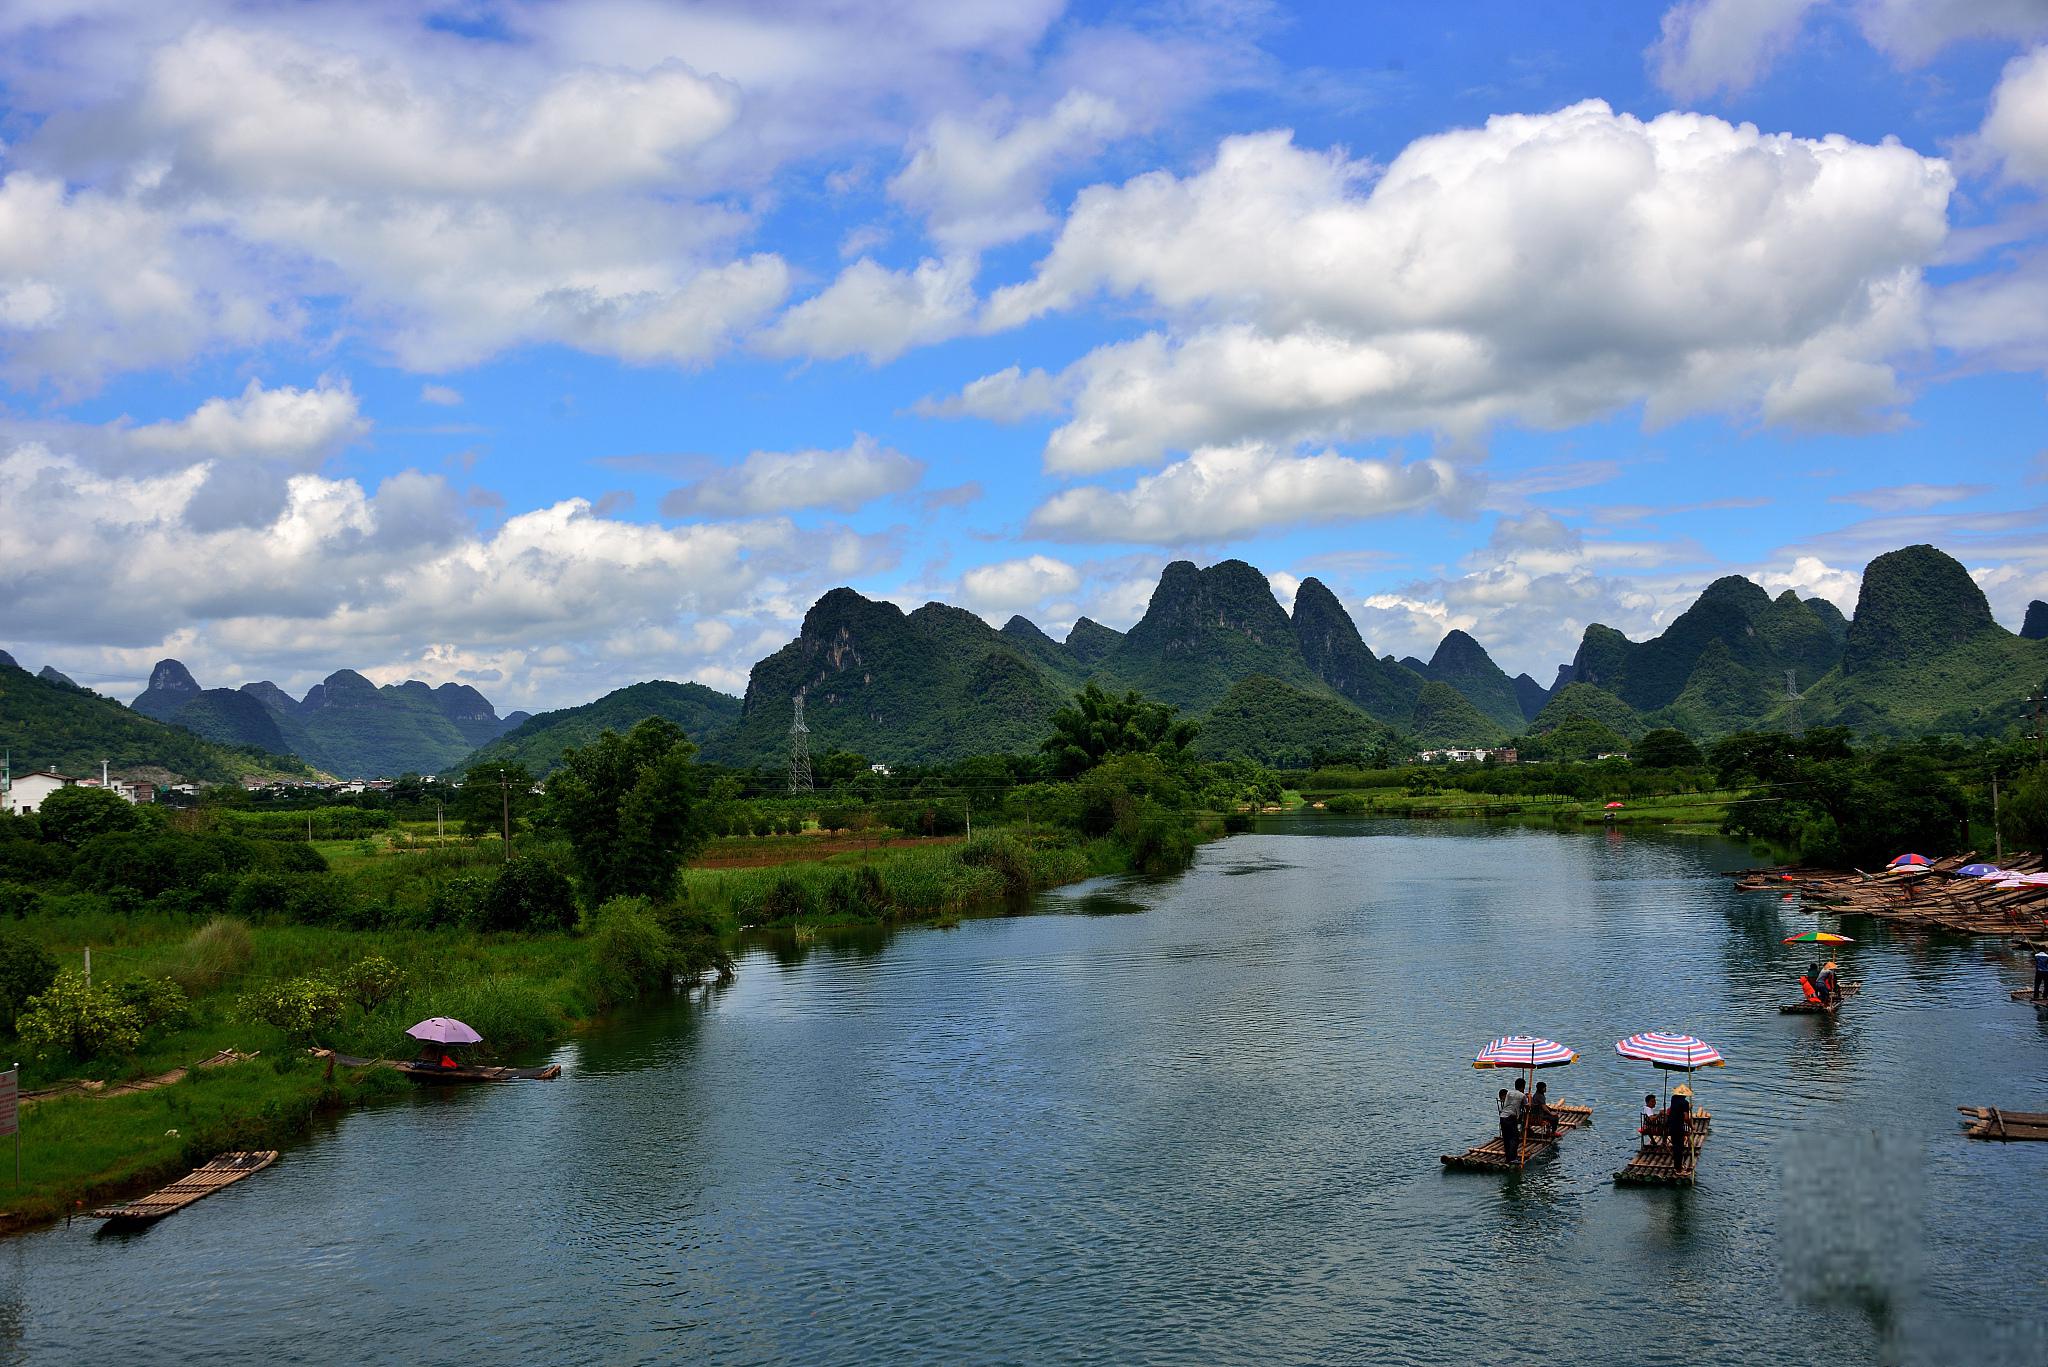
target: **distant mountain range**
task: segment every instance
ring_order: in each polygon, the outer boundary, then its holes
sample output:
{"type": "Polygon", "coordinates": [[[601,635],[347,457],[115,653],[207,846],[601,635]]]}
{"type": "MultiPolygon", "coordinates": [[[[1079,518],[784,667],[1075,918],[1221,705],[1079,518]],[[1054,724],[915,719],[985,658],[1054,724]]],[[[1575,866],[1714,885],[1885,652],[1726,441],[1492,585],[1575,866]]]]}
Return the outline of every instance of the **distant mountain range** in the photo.
{"type": "Polygon", "coordinates": [[[453,771],[481,761],[518,762],[544,774],[565,749],[652,715],[676,721],[716,762],[777,765],[786,754],[794,696],[804,694],[813,754],[846,749],[879,761],[916,763],[1035,748],[1053,712],[1088,680],[1165,700],[1203,721],[1200,751],[1282,765],[1305,764],[1312,753],[1502,744],[1520,736],[1535,754],[1618,750],[1654,727],[1674,727],[1703,740],[1744,728],[1844,725],[1865,734],[2000,734],[2019,721],[2019,700],[2048,681],[2048,604],[2033,602],[2017,635],[1995,623],[1982,592],[1953,558],[1925,544],[1881,555],[1868,565],[1853,618],[1823,599],[1770,593],[1739,575],[1716,580],[1660,634],[1640,642],[1595,623],[1551,685],[1507,675],[1469,633],[1450,631],[1427,661],[1374,654],[1332,590],[1310,577],[1284,610],[1261,572],[1241,560],[1167,565],[1142,618],[1124,633],[1083,618],[1059,641],[1020,615],[997,630],[969,611],[933,602],[911,612],[839,587],[812,605],[796,638],[754,666],[743,700],[697,685],[658,681],[630,686],[583,706],[500,718],[482,694],[462,684],[377,686],[350,670],[336,672],[298,701],[270,682],[204,690],[176,660],[160,662],[134,709],[215,742],[291,755],[342,777],[453,771]]]}
{"type": "Polygon", "coordinates": [[[149,776],[160,782],[174,779],[228,783],[248,774],[307,775],[307,766],[291,756],[220,744],[183,729],[140,716],[118,702],[75,685],[50,667],[34,675],[17,666],[12,656],[0,650],[0,732],[16,775],[35,769],[51,769],[75,777],[97,777],[103,759],[114,773],[129,777],[149,776]]]}
{"type": "Polygon", "coordinates": [[[220,743],[295,755],[316,768],[343,778],[390,776],[405,772],[436,773],[458,767],[468,755],[528,719],[521,711],[500,719],[486,697],[468,685],[445,683],[435,688],[416,680],[380,687],[352,669],[336,671],[298,700],[269,680],[228,688],[202,689],[184,664],[169,658],[155,665],[145,691],[131,703],[132,710],[220,743]]]}

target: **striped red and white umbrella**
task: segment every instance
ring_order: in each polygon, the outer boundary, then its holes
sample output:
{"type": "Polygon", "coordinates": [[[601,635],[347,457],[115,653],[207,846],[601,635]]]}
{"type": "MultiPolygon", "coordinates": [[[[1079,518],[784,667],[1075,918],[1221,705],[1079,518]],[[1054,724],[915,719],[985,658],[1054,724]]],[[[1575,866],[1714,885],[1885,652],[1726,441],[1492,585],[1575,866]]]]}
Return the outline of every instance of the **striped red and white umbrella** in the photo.
{"type": "Polygon", "coordinates": [[[1567,1065],[1575,1061],[1578,1055],[1566,1046],[1547,1039],[1524,1035],[1512,1035],[1495,1039],[1480,1051],[1474,1062],[1474,1068],[1543,1068],[1567,1065]]]}
{"type": "Polygon", "coordinates": [[[1717,1049],[1696,1037],[1684,1034],[1652,1031],[1640,1033],[1616,1043],[1617,1053],[1623,1057],[1649,1062],[1659,1068],[1689,1072],[1699,1068],[1725,1066],[1725,1059],[1717,1049]]]}

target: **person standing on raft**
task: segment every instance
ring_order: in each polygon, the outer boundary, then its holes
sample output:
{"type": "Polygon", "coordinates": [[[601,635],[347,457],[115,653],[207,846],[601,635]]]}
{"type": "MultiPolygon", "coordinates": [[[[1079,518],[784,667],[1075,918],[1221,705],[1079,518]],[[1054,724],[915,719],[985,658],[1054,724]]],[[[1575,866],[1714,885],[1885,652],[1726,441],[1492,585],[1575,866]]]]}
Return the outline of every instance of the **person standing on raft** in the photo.
{"type": "Polygon", "coordinates": [[[1689,1085],[1681,1083],[1672,1093],[1667,1115],[1674,1162],[1683,1164],[1687,1151],[1688,1130],[1692,1103],[1692,1093],[1689,1085]]]}
{"type": "Polygon", "coordinates": [[[2037,949],[2033,956],[2034,973],[2032,991],[2032,1000],[2036,1002],[2048,1001],[2048,949],[2037,949]]]}

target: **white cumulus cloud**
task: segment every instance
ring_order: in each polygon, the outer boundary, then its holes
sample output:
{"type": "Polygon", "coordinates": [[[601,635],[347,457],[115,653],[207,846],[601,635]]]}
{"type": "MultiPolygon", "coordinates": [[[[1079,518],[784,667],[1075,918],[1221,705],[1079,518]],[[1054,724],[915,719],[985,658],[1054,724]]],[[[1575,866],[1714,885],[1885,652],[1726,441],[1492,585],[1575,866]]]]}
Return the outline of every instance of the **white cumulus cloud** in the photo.
{"type": "Polygon", "coordinates": [[[1002,128],[1004,109],[989,106],[972,118],[946,113],[933,120],[905,166],[889,183],[891,197],[925,218],[932,238],[952,251],[972,253],[1050,228],[1054,222],[1043,203],[1050,179],[1063,165],[1094,155],[1106,142],[1125,131],[1129,122],[1113,101],[1089,92],[1074,90],[1042,115],[1012,119],[1002,128]]]}
{"type": "Polygon", "coordinates": [[[1052,599],[1070,596],[1080,589],[1084,580],[1080,570],[1067,562],[1043,555],[1033,555],[972,568],[961,577],[960,592],[965,605],[996,622],[1018,613],[1027,613],[1052,599]]]}
{"type": "Polygon", "coordinates": [[[663,511],[672,515],[758,515],[821,507],[852,511],[878,498],[915,489],[925,470],[922,463],[859,433],[851,445],[841,450],[812,449],[790,452],[753,452],[739,464],[677,489],[663,500],[663,511]]]}
{"type": "Polygon", "coordinates": [[[1264,444],[1246,443],[1234,446],[1202,448],[1121,490],[1086,485],[1054,494],[1032,514],[1028,528],[1036,534],[1063,541],[1174,545],[1237,536],[1288,525],[1376,517],[1455,502],[1462,493],[1457,472],[1446,462],[1430,460],[1407,463],[1346,457],[1339,454],[1291,455],[1264,444]]]}
{"type": "Polygon", "coordinates": [[[1085,356],[1064,377],[1075,387],[1072,421],[1047,444],[1049,468],[1081,472],[1154,461],[1168,450],[1243,439],[1328,440],[1429,428],[1466,442],[1505,420],[1561,428],[1640,403],[1653,424],[1716,411],[1812,426],[1865,426],[1901,397],[1890,362],[1925,344],[1923,270],[1945,240],[1952,176],[1946,164],[1899,145],[1774,135],[1702,115],[1670,114],[1645,122],[1593,100],[1549,114],[1508,116],[1413,142],[1382,172],[1275,132],[1225,139],[1211,165],[1185,178],[1161,171],[1084,191],[1035,277],[991,296],[984,326],[1011,326],[1102,294],[1141,299],[1168,319],[1166,328],[1085,356]]]}

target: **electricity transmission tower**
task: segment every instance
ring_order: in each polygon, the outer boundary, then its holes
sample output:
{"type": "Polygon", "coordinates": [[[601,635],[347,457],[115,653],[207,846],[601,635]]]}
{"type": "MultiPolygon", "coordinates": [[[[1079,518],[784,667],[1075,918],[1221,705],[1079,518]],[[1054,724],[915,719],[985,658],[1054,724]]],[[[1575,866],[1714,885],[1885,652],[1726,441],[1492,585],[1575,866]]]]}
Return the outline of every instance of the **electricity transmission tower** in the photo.
{"type": "Polygon", "coordinates": [[[793,794],[811,792],[814,788],[808,739],[809,731],[804,718],[804,694],[800,692],[794,697],[794,712],[790,735],[789,791],[793,794]]]}

